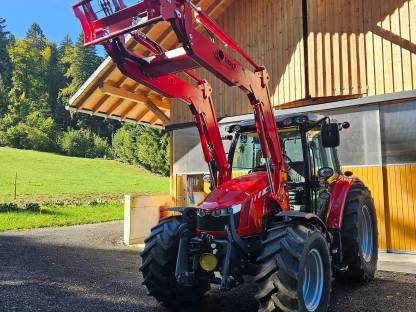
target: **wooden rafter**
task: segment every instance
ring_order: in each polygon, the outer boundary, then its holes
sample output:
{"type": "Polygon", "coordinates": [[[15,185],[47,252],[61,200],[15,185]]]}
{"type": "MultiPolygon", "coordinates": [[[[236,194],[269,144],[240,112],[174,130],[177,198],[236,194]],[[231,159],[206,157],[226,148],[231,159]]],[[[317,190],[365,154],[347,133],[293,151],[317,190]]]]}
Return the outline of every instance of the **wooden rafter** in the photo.
{"type": "Polygon", "coordinates": [[[113,115],[114,111],[122,104],[124,100],[122,99],[118,99],[117,102],[116,102],[108,109],[107,113],[109,116],[113,115]]]}
{"type": "Polygon", "coordinates": [[[136,102],[131,102],[123,112],[122,111],[121,117],[122,119],[126,118],[126,117],[134,108],[137,104],[136,102]]]}
{"type": "Polygon", "coordinates": [[[154,96],[149,97],[148,95],[141,92],[131,92],[127,90],[115,87],[109,83],[105,83],[99,88],[103,94],[114,96],[124,100],[128,100],[134,102],[143,104],[151,111],[161,120],[163,124],[170,124],[170,118],[157,106],[160,104],[165,102],[161,101],[163,100],[157,101],[157,105],[153,102],[154,96]]]}
{"type": "Polygon", "coordinates": [[[170,118],[164,113],[150,100],[146,103],[145,104],[149,109],[154,114],[161,120],[163,124],[169,124],[170,122],[170,118]]]}
{"type": "Polygon", "coordinates": [[[102,97],[94,106],[92,109],[92,111],[94,114],[98,112],[100,108],[104,105],[107,100],[108,100],[109,96],[105,95],[107,96],[102,97]]]}
{"type": "Polygon", "coordinates": [[[143,104],[149,101],[149,99],[157,104],[159,108],[166,109],[170,109],[170,104],[166,101],[164,101],[160,95],[150,94],[150,95],[140,91],[136,91],[132,92],[123,88],[115,87],[109,83],[105,83],[99,88],[103,93],[130,101],[134,102],[143,103],[143,104]]]}
{"type": "Polygon", "coordinates": [[[147,112],[148,114],[150,110],[146,107],[143,111],[139,113],[140,114],[136,117],[136,121],[141,121],[147,114],[147,112]]]}
{"type": "Polygon", "coordinates": [[[158,116],[155,115],[149,122],[149,123],[153,125],[156,124],[159,119],[158,116]]]}

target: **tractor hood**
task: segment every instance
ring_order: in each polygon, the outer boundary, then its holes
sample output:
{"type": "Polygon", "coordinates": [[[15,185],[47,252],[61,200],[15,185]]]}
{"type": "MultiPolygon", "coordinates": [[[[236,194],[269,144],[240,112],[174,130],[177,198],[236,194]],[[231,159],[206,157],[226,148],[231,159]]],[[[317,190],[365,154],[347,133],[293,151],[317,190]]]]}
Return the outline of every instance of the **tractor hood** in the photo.
{"type": "Polygon", "coordinates": [[[265,194],[268,189],[268,182],[267,173],[263,171],[259,172],[256,172],[230,180],[220,185],[214,190],[211,192],[200,206],[201,209],[214,210],[221,208],[227,208],[235,205],[244,203],[255,196],[260,196],[265,194]]]}

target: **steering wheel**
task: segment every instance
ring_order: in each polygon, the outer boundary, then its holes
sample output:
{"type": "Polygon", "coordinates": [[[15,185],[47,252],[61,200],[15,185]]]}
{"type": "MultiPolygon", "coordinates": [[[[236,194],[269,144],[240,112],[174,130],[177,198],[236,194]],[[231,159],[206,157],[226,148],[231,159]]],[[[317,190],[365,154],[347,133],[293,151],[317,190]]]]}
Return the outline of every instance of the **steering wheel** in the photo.
{"type": "Polygon", "coordinates": [[[284,159],[288,170],[292,169],[291,168],[290,163],[294,162],[287,156],[287,155],[283,153],[283,159],[284,159]]]}

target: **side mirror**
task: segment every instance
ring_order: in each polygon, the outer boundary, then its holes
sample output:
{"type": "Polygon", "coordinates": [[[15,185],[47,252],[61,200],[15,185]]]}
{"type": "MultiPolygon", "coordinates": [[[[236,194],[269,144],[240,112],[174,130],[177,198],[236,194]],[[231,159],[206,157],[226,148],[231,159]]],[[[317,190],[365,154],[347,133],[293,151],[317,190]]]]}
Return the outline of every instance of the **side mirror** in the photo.
{"type": "Polygon", "coordinates": [[[328,148],[335,147],[339,146],[340,142],[340,134],[339,127],[337,123],[328,123],[330,124],[326,124],[322,125],[321,130],[321,135],[322,143],[323,147],[328,148]]]}
{"type": "Polygon", "coordinates": [[[328,167],[324,167],[319,169],[318,174],[320,178],[327,179],[333,176],[334,174],[334,170],[332,168],[328,167]]]}

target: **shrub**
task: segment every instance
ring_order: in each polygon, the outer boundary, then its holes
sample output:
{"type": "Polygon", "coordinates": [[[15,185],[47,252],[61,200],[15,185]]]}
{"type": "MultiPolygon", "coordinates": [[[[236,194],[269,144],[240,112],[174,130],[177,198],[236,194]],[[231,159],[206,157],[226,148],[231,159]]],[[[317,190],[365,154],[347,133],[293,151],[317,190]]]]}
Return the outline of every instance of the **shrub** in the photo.
{"type": "Polygon", "coordinates": [[[69,156],[82,157],[89,157],[90,147],[94,144],[93,139],[91,133],[87,130],[81,129],[83,130],[71,130],[63,134],[61,141],[61,148],[64,153],[69,156]]]}
{"type": "Polygon", "coordinates": [[[40,112],[35,112],[30,114],[24,122],[20,122],[15,125],[6,125],[7,121],[3,126],[3,130],[0,134],[0,145],[13,147],[23,149],[29,149],[49,152],[57,150],[57,137],[59,132],[52,118],[49,117],[45,118],[40,112]]]}
{"type": "Polygon", "coordinates": [[[20,206],[15,203],[1,203],[0,206],[0,212],[21,212],[25,211],[36,212],[40,212],[41,210],[40,204],[31,202],[20,206]]]}
{"type": "Polygon", "coordinates": [[[132,164],[138,164],[154,173],[169,176],[169,136],[160,130],[146,127],[127,125],[125,125],[119,129],[113,139],[113,154],[115,158],[121,161],[132,164]]]}
{"type": "Polygon", "coordinates": [[[111,149],[109,145],[106,140],[97,135],[93,134],[93,144],[92,149],[90,153],[93,157],[106,158],[111,158],[111,149]]]}
{"type": "Polygon", "coordinates": [[[136,146],[135,142],[138,135],[140,131],[140,127],[135,127],[131,125],[125,125],[117,131],[113,139],[112,146],[114,159],[115,158],[123,162],[132,164],[137,163],[135,152],[136,146]]]}
{"type": "Polygon", "coordinates": [[[149,128],[144,128],[140,133],[137,139],[137,143],[136,144],[137,148],[136,153],[139,164],[143,165],[146,168],[151,171],[165,176],[169,175],[169,138],[167,134],[163,134],[161,130],[149,128]]]}
{"type": "Polygon", "coordinates": [[[19,208],[18,208],[17,204],[13,203],[1,203],[0,206],[0,212],[11,212],[18,211],[19,208]]]}
{"type": "Polygon", "coordinates": [[[82,129],[80,130],[71,130],[63,134],[61,141],[61,148],[64,153],[69,156],[79,157],[96,158],[106,158],[111,156],[110,148],[107,142],[102,138],[96,135],[92,134],[89,130],[82,129]]]}

